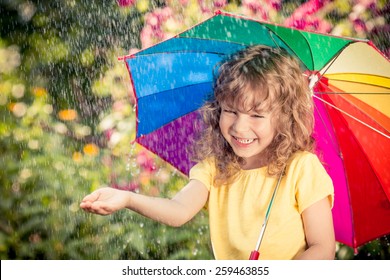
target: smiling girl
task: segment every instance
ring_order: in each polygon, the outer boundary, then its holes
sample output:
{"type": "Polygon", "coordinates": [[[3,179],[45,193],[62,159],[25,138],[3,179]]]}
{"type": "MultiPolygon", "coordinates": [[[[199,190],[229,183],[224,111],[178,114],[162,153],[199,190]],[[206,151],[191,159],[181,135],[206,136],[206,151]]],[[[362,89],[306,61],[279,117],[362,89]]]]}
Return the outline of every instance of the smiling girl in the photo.
{"type": "Polygon", "coordinates": [[[201,111],[203,115],[205,128],[194,148],[194,158],[198,163],[191,169],[189,183],[171,199],[149,197],[142,195],[110,188],[100,189],[82,199],[81,208],[93,213],[104,215],[110,214],[120,209],[127,208],[150,218],[172,226],[180,226],[193,218],[205,205],[209,212],[210,233],[215,259],[247,259],[255,246],[259,232],[277,181],[281,179],[261,247],[261,259],[334,259],[335,243],[331,210],[333,202],[333,186],[330,178],[317,157],[313,152],[314,142],[312,137],[313,123],[313,105],[307,82],[302,73],[298,62],[284,51],[262,46],[255,46],[236,53],[220,66],[214,86],[214,98],[205,104],[201,111]]]}

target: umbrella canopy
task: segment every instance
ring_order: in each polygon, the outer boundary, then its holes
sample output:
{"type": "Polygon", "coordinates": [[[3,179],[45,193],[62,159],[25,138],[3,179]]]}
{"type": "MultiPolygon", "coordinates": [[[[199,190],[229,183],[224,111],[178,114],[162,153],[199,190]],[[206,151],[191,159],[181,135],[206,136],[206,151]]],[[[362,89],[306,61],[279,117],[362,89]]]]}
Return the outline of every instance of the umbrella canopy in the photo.
{"type": "Polygon", "coordinates": [[[201,129],[201,121],[197,110],[212,94],[213,73],[219,62],[227,56],[249,46],[261,44],[286,50],[302,62],[303,73],[311,77],[311,85],[314,91],[315,113],[315,127],[314,136],[317,141],[317,153],[334,182],[335,190],[335,200],[333,215],[337,240],[354,248],[383,235],[390,233],[390,173],[387,169],[390,163],[390,62],[375,47],[370,41],[302,31],[221,12],[217,12],[213,17],[168,40],[129,56],[123,57],[128,67],[137,102],[137,123],[136,142],[147,148],[185,174],[193,165],[185,148],[192,143],[194,135],[201,129]]]}

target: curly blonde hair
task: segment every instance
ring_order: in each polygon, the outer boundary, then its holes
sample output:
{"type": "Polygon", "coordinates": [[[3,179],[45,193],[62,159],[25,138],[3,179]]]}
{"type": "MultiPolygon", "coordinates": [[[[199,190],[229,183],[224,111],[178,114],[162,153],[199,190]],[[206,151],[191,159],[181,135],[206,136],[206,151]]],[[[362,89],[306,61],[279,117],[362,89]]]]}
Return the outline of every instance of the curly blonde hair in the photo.
{"type": "Polygon", "coordinates": [[[268,174],[272,177],[280,174],[292,154],[297,151],[314,151],[314,141],[312,134],[314,124],[313,103],[306,78],[303,75],[298,60],[283,50],[262,46],[253,46],[238,52],[222,63],[217,72],[214,84],[214,95],[213,99],[205,103],[201,110],[205,126],[193,150],[195,161],[201,161],[207,158],[215,158],[217,173],[216,180],[226,183],[233,178],[245,160],[236,155],[220,131],[219,122],[222,104],[240,111],[247,111],[265,106],[274,118],[272,122],[275,127],[275,136],[271,144],[267,147],[269,156],[268,161],[268,174]]]}

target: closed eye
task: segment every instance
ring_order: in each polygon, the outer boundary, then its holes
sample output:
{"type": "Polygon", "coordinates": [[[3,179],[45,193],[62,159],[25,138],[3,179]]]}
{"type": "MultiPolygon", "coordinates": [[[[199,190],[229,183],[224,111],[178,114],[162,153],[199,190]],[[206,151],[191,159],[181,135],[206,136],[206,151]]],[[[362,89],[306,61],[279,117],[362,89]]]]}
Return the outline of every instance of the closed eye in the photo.
{"type": "Polygon", "coordinates": [[[251,117],[256,118],[264,118],[264,116],[263,115],[253,114],[255,115],[251,115],[251,117]]]}
{"type": "Polygon", "coordinates": [[[231,114],[236,114],[236,112],[232,110],[227,109],[223,109],[223,112],[231,114]]]}

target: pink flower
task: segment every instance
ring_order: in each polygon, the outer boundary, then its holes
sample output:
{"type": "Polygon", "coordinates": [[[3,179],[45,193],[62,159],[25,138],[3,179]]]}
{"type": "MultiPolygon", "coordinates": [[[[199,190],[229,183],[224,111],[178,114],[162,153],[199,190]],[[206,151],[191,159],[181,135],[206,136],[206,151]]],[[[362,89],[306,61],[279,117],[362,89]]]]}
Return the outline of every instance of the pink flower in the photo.
{"type": "Polygon", "coordinates": [[[281,9],[282,5],[281,0],[268,0],[269,3],[272,8],[278,11],[281,9]]]}
{"type": "Polygon", "coordinates": [[[269,19],[268,13],[271,8],[272,10],[272,7],[268,4],[261,3],[260,4],[258,0],[243,0],[242,5],[244,9],[245,10],[246,10],[245,14],[247,14],[252,17],[255,18],[265,21],[269,19]]]}
{"type": "Polygon", "coordinates": [[[168,7],[163,7],[165,8],[160,9],[160,13],[162,17],[162,18],[164,21],[173,16],[173,12],[172,8],[168,7]]]}
{"type": "Polygon", "coordinates": [[[213,4],[215,8],[222,8],[226,6],[227,4],[227,0],[214,0],[213,4]]]}
{"type": "Polygon", "coordinates": [[[104,131],[104,135],[108,141],[110,140],[112,135],[113,135],[114,131],[114,129],[108,129],[104,131]]]}
{"type": "Polygon", "coordinates": [[[206,1],[203,0],[198,0],[198,3],[202,13],[207,13],[211,12],[210,10],[204,2],[206,1]]]}
{"type": "Polygon", "coordinates": [[[160,8],[153,11],[145,15],[145,25],[141,32],[141,40],[143,48],[148,47],[154,44],[159,41],[163,40],[167,37],[163,29],[163,25],[167,20],[173,16],[173,11],[169,6],[164,8],[160,8]]]}
{"type": "Polygon", "coordinates": [[[138,183],[134,182],[126,182],[128,183],[120,184],[114,183],[110,186],[113,188],[121,190],[132,191],[136,191],[140,189],[140,187],[138,183]]]}
{"type": "Polygon", "coordinates": [[[152,38],[153,32],[152,28],[148,25],[141,30],[140,36],[142,44],[142,47],[145,48],[150,46],[153,45],[153,40],[152,38]]]}
{"type": "Polygon", "coordinates": [[[301,5],[301,6],[296,9],[290,17],[285,20],[284,25],[296,28],[302,30],[313,31],[325,33],[331,31],[331,26],[326,20],[317,18],[315,15],[323,6],[327,4],[331,0],[311,0],[301,5]]]}
{"type": "Polygon", "coordinates": [[[156,166],[153,158],[148,155],[145,151],[141,151],[137,156],[137,158],[136,160],[138,165],[147,172],[152,172],[156,171],[156,166]]]}
{"type": "Polygon", "coordinates": [[[371,7],[375,5],[376,5],[377,0],[359,0],[355,2],[358,2],[356,3],[362,5],[366,7],[371,7]]]}
{"type": "Polygon", "coordinates": [[[242,3],[242,5],[251,10],[255,12],[262,9],[262,4],[257,0],[243,0],[242,3]]]}
{"type": "Polygon", "coordinates": [[[366,24],[362,19],[358,18],[354,20],[353,23],[354,28],[358,33],[362,32],[366,32],[367,30],[366,24]]]}
{"type": "Polygon", "coordinates": [[[187,6],[189,1],[190,0],[179,0],[179,3],[183,6],[187,6]]]}
{"type": "Polygon", "coordinates": [[[136,0],[117,0],[118,5],[122,7],[124,7],[131,6],[135,4],[136,0]]]}
{"type": "Polygon", "coordinates": [[[286,26],[293,27],[302,30],[304,30],[307,25],[307,21],[302,18],[296,19],[291,18],[287,20],[286,19],[285,24],[286,26]]]}
{"type": "Polygon", "coordinates": [[[303,18],[313,14],[317,12],[326,4],[331,0],[311,0],[307,2],[306,2],[296,9],[290,17],[290,19],[293,18],[303,18]]]}
{"type": "Polygon", "coordinates": [[[119,112],[123,111],[126,107],[126,106],[125,102],[121,100],[118,100],[114,102],[112,106],[113,111],[119,112]]]}
{"type": "Polygon", "coordinates": [[[330,23],[325,20],[317,18],[313,16],[309,16],[311,17],[296,19],[288,19],[290,20],[285,22],[285,26],[289,26],[298,29],[302,30],[318,32],[322,33],[326,33],[330,32],[332,27],[330,23]]]}

